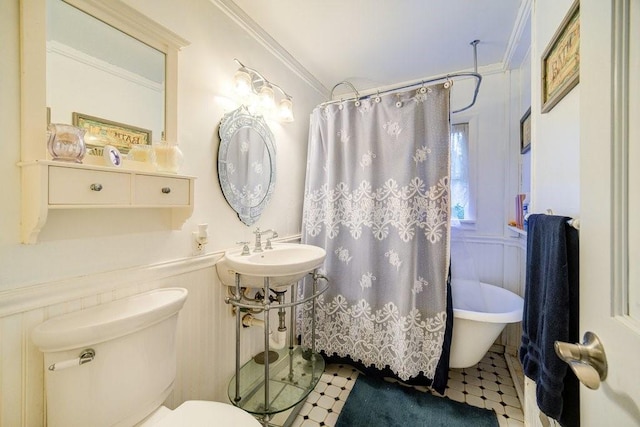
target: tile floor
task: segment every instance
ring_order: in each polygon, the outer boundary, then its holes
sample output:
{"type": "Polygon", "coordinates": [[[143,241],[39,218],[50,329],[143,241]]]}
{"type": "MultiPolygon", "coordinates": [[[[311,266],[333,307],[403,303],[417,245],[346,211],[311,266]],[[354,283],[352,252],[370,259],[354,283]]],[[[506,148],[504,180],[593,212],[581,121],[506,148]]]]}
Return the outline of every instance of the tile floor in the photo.
{"type": "MultiPolygon", "coordinates": [[[[500,427],[525,426],[521,402],[516,389],[518,381],[514,384],[503,353],[489,352],[480,363],[470,368],[450,369],[448,385],[444,397],[478,407],[493,410],[497,415],[500,427]]],[[[348,365],[333,364],[327,366],[317,386],[309,395],[293,423],[293,427],[303,427],[334,426],[359,373],[356,369],[348,365]]],[[[442,396],[426,387],[415,386],[417,390],[442,396]]]]}

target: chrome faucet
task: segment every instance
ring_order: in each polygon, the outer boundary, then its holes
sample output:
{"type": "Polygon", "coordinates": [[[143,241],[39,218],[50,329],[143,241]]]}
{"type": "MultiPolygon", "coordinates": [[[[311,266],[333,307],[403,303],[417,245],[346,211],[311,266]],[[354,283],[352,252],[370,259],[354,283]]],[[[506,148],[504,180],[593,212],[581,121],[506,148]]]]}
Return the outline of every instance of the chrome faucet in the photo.
{"type": "Polygon", "coordinates": [[[253,232],[256,236],[254,252],[262,252],[263,250],[261,240],[262,235],[269,233],[271,233],[271,237],[267,238],[267,242],[264,249],[272,249],[271,239],[278,237],[278,233],[274,230],[270,229],[262,231],[258,228],[253,232]]]}

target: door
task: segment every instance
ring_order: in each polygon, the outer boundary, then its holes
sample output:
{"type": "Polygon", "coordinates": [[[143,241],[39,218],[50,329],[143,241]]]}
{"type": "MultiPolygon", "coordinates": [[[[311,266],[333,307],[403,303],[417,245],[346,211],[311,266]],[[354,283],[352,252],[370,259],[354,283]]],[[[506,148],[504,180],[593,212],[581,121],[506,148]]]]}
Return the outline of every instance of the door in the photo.
{"type": "Polygon", "coordinates": [[[581,34],[580,107],[581,228],[580,233],[580,327],[582,332],[591,331],[598,335],[603,345],[608,363],[608,375],[596,391],[581,386],[581,426],[640,426],[640,156],[640,0],[582,0],[580,6],[581,34]]]}

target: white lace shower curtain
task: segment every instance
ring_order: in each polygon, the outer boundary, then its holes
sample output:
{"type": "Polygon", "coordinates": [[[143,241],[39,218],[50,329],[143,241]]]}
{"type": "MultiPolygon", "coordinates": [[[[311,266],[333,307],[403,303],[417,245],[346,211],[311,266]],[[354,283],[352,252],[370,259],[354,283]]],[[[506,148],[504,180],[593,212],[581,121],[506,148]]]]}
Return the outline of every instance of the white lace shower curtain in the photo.
{"type": "MultiPolygon", "coordinates": [[[[317,299],[316,324],[316,349],[382,369],[388,366],[400,379],[407,380],[421,374],[432,380],[442,352],[446,321],[450,223],[449,176],[450,170],[449,83],[418,90],[362,100],[358,106],[353,101],[316,107],[311,117],[302,229],[302,242],[326,248],[327,258],[321,271],[330,281],[329,290],[317,299]]],[[[304,320],[302,327],[303,344],[310,345],[310,322],[304,320]]]]}

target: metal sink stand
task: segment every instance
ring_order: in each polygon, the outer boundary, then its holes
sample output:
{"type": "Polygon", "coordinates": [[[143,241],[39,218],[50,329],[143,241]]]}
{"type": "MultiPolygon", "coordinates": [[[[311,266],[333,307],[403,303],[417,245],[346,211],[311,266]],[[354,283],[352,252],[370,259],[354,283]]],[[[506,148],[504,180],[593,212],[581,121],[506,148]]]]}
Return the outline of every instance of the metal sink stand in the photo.
{"type": "Polygon", "coordinates": [[[298,299],[298,283],[293,283],[290,287],[290,303],[279,302],[272,305],[269,298],[270,280],[267,276],[264,280],[264,299],[260,302],[243,300],[241,275],[236,273],[233,297],[226,297],[225,302],[235,307],[236,325],[236,341],[235,350],[236,356],[235,375],[230,381],[228,390],[229,398],[233,404],[253,414],[267,427],[276,425],[270,423],[273,415],[295,407],[305,400],[308,394],[314,389],[324,370],[324,361],[315,349],[315,324],[316,298],[327,290],[329,285],[326,277],[315,271],[309,274],[312,278],[312,295],[298,299]],[[251,360],[241,367],[240,360],[240,340],[243,310],[264,311],[264,365],[262,366],[251,360]],[[275,309],[279,310],[279,316],[284,316],[285,308],[290,308],[289,347],[278,352],[279,358],[273,362],[269,361],[269,311],[275,309]],[[311,327],[312,333],[310,353],[303,351],[302,346],[295,346],[295,311],[292,307],[311,302],[311,327]],[[260,371],[264,369],[264,380],[261,379],[260,371]],[[321,280],[325,283],[321,288],[318,282],[321,280]],[[264,399],[259,398],[262,390],[264,399]]]}

